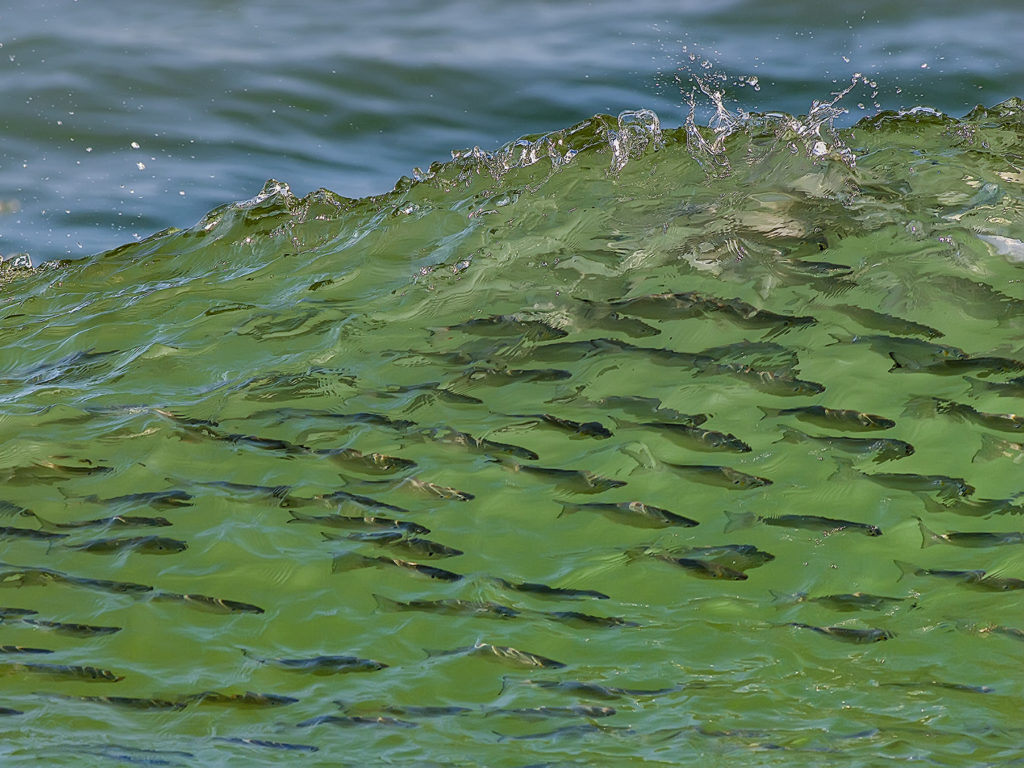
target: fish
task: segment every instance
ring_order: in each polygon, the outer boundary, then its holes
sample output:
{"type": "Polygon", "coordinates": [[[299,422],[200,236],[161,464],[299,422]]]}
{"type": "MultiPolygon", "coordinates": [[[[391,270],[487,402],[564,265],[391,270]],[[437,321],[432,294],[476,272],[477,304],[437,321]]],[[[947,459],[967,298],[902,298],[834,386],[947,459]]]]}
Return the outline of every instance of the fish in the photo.
{"type": "Polygon", "coordinates": [[[743,341],[706,348],[700,352],[702,356],[719,363],[739,364],[747,367],[794,375],[800,365],[797,351],[774,342],[741,340],[743,341]]]}
{"type": "Polygon", "coordinates": [[[200,483],[205,486],[219,488],[235,493],[253,493],[281,500],[283,504],[289,497],[291,486],[282,485],[274,486],[266,486],[255,484],[238,483],[227,481],[209,481],[200,483]]]}
{"type": "Polygon", "coordinates": [[[617,409],[637,418],[675,423],[681,423],[696,427],[706,422],[709,418],[709,414],[687,414],[671,409],[663,408],[660,399],[637,396],[606,396],[592,400],[584,398],[578,398],[581,406],[591,408],[604,410],[611,409],[617,409]]]}
{"type": "Polygon", "coordinates": [[[944,359],[922,363],[911,357],[905,356],[895,352],[890,352],[889,356],[894,364],[888,371],[898,373],[917,372],[938,375],[960,375],[972,372],[979,372],[979,376],[995,373],[1012,372],[1024,370],[1024,361],[994,356],[971,357],[944,359]]]}
{"type": "Polygon", "coordinates": [[[909,598],[876,595],[857,591],[859,592],[831,594],[811,597],[802,592],[795,596],[795,602],[812,602],[833,610],[844,612],[863,610],[884,610],[907,600],[909,598]]]}
{"type": "Polygon", "coordinates": [[[668,510],[637,501],[627,502],[605,502],[575,503],[555,500],[563,507],[559,517],[579,511],[591,511],[598,512],[615,521],[642,528],[661,528],[673,526],[690,527],[698,525],[699,521],[679,515],[668,510]]]}
{"type": "Polygon", "coordinates": [[[517,666],[550,669],[566,668],[567,664],[536,654],[510,647],[495,645],[478,640],[474,645],[450,650],[426,651],[429,657],[433,657],[453,655],[470,655],[496,659],[517,666]]]}
{"type": "Polygon", "coordinates": [[[92,464],[91,460],[85,459],[86,465],[64,465],[55,463],[51,461],[37,461],[30,465],[11,468],[0,470],[0,482],[6,485],[35,485],[55,483],[78,477],[85,477],[113,472],[114,467],[92,464]]]}
{"type": "Polygon", "coordinates": [[[836,479],[844,476],[861,477],[888,488],[918,492],[935,492],[947,499],[959,496],[972,496],[976,489],[963,479],[944,475],[924,475],[913,473],[865,473],[854,469],[847,462],[836,459],[839,469],[829,479],[836,479]]]}
{"type": "Polygon", "coordinates": [[[589,305],[584,313],[583,321],[588,327],[615,332],[621,332],[633,338],[645,338],[661,334],[660,330],[636,318],[626,316],[596,302],[584,298],[576,297],[580,301],[584,302],[589,305]]]}
{"type": "Polygon", "coordinates": [[[0,500],[0,516],[35,516],[35,513],[29,509],[5,500],[0,500]]]}
{"type": "Polygon", "coordinates": [[[599,422],[595,421],[585,422],[578,422],[545,413],[541,414],[502,414],[508,417],[529,419],[552,426],[568,433],[574,437],[591,437],[599,439],[605,439],[612,436],[612,432],[599,422]]]}
{"type": "Polygon", "coordinates": [[[1008,432],[1021,432],[1024,428],[1024,416],[1012,413],[991,413],[979,411],[971,406],[942,398],[932,397],[915,398],[908,403],[907,412],[911,412],[921,415],[921,411],[949,415],[960,420],[969,421],[994,430],[1008,432]]]}
{"type": "Polygon", "coordinates": [[[601,592],[594,590],[556,587],[552,587],[541,583],[531,582],[514,582],[498,577],[492,577],[493,581],[503,588],[514,591],[528,593],[540,597],[565,598],[575,598],[590,597],[598,599],[609,599],[609,596],[601,592]]]}
{"type": "Polygon", "coordinates": [[[475,711],[468,707],[453,705],[400,705],[366,706],[366,702],[361,702],[351,705],[339,700],[334,700],[334,703],[347,713],[364,713],[383,714],[396,716],[425,717],[444,717],[462,714],[475,711]]]}
{"type": "Polygon", "coordinates": [[[927,511],[934,513],[950,512],[959,515],[976,517],[980,516],[1013,514],[1014,515],[1024,515],[1024,507],[1013,503],[1019,496],[1000,499],[970,499],[962,497],[955,497],[941,501],[937,501],[924,493],[918,493],[927,511]]]}
{"type": "Polygon", "coordinates": [[[820,394],[825,391],[825,385],[814,381],[799,379],[787,373],[756,369],[746,365],[729,363],[715,363],[699,367],[698,375],[727,375],[752,386],[762,392],[780,396],[808,396],[820,394]]]}
{"type": "Polygon", "coordinates": [[[184,696],[181,700],[189,704],[208,705],[218,705],[252,709],[273,708],[297,703],[299,699],[288,696],[248,691],[241,693],[226,693],[210,690],[184,696]]]}
{"type": "Polygon", "coordinates": [[[693,291],[682,293],[665,293],[610,301],[609,306],[622,313],[636,315],[649,319],[659,319],[666,320],[705,317],[713,313],[719,313],[732,323],[747,328],[770,328],[777,334],[792,329],[816,324],[817,320],[810,316],[783,315],[757,308],[737,298],[724,299],[693,291]]]}
{"type": "Polygon", "coordinates": [[[873,438],[843,437],[824,435],[810,435],[791,427],[783,427],[783,437],[775,442],[786,442],[795,443],[812,442],[830,448],[860,455],[871,455],[874,462],[879,463],[907,457],[914,454],[915,450],[913,446],[905,441],[888,438],[873,438]]]}
{"type": "Polygon", "coordinates": [[[317,454],[329,457],[331,461],[365,474],[378,475],[391,475],[411,469],[417,466],[416,462],[409,459],[377,453],[366,453],[350,448],[341,449],[321,449],[314,452],[317,454]]]}
{"type": "Polygon", "coordinates": [[[118,594],[140,594],[152,592],[153,586],[136,583],[76,576],[47,568],[9,566],[0,563],[0,567],[11,567],[12,571],[0,572],[0,586],[42,586],[50,584],[64,584],[118,594]]]}
{"type": "Polygon", "coordinates": [[[312,745],[297,744],[288,742],[282,742],[263,739],[243,737],[232,737],[214,736],[213,739],[220,742],[236,744],[287,751],[308,752],[315,752],[319,751],[319,747],[312,745]]]}
{"type": "Polygon", "coordinates": [[[194,593],[186,593],[158,592],[152,596],[152,600],[158,602],[177,602],[203,611],[221,614],[236,613],[246,613],[261,614],[265,613],[264,609],[253,604],[194,593]]]}
{"type": "Polygon", "coordinates": [[[926,325],[887,314],[864,308],[845,304],[833,304],[828,308],[842,313],[864,327],[890,334],[895,334],[899,336],[924,336],[928,338],[936,338],[944,336],[941,331],[926,325]]]}
{"type": "Polygon", "coordinates": [[[543,689],[563,691],[586,698],[609,701],[620,700],[624,698],[647,698],[676,692],[681,690],[682,686],[676,686],[654,689],[635,689],[610,686],[590,682],[523,679],[517,679],[503,678],[502,693],[510,682],[543,689]]]}
{"type": "Polygon", "coordinates": [[[338,490],[328,493],[316,495],[310,499],[305,499],[297,497],[285,496],[281,503],[281,507],[292,507],[302,505],[314,501],[332,504],[346,504],[350,503],[368,509],[380,509],[390,512],[404,514],[410,512],[406,508],[380,501],[368,496],[357,494],[342,490],[338,490]]]}
{"type": "Polygon", "coordinates": [[[811,630],[842,642],[861,644],[872,643],[892,639],[895,635],[891,631],[874,628],[862,629],[839,626],[822,627],[798,622],[789,622],[785,625],[811,630]]]}
{"type": "Polygon", "coordinates": [[[454,325],[431,329],[432,333],[438,334],[453,331],[457,331],[468,334],[486,336],[520,336],[531,341],[547,341],[566,337],[569,332],[539,320],[524,319],[514,313],[510,315],[493,315],[486,317],[476,318],[454,325]]]}
{"type": "Polygon", "coordinates": [[[21,672],[62,680],[75,680],[85,682],[118,682],[124,679],[124,676],[112,671],[92,666],[19,662],[14,663],[0,663],[0,672],[6,671],[10,674],[15,674],[21,672]]]}
{"type": "Polygon", "coordinates": [[[445,558],[465,554],[461,550],[419,537],[408,537],[402,531],[379,531],[363,532],[347,535],[347,536],[322,532],[322,536],[328,541],[344,540],[366,542],[404,550],[414,556],[438,558],[445,558]]]}
{"type": "Polygon", "coordinates": [[[1004,382],[995,382],[985,381],[968,376],[963,377],[971,386],[970,394],[976,397],[982,394],[992,394],[1002,397],[1024,397],[1024,376],[1020,377],[1016,377],[1004,382]]]}
{"type": "Polygon", "coordinates": [[[1024,531],[990,532],[948,532],[941,534],[931,531],[919,517],[918,522],[922,538],[922,548],[941,543],[945,543],[963,547],[985,547],[1024,543],[1024,531]]]}
{"type": "Polygon", "coordinates": [[[636,627],[641,626],[639,623],[617,617],[597,616],[575,611],[543,611],[538,614],[543,618],[583,628],[600,627],[604,628],[623,627],[636,627]]]}
{"type": "Polygon", "coordinates": [[[631,422],[611,417],[618,427],[644,429],[658,432],[682,447],[700,451],[743,453],[751,452],[751,447],[733,434],[709,430],[681,423],[651,422],[631,422]]]}
{"type": "Polygon", "coordinates": [[[508,460],[494,459],[508,470],[515,472],[521,472],[555,480],[556,487],[567,491],[586,494],[598,493],[615,488],[625,486],[627,482],[597,475],[585,470],[573,470],[543,467],[519,463],[508,460]]]}
{"type": "Polygon", "coordinates": [[[730,580],[739,581],[748,579],[747,574],[740,570],[735,569],[710,560],[686,557],[678,557],[665,552],[661,553],[652,553],[651,556],[668,563],[679,567],[699,578],[721,580],[730,580]]]}
{"type": "Polygon", "coordinates": [[[565,380],[572,377],[572,372],[561,369],[518,369],[483,367],[475,367],[470,369],[457,379],[455,383],[467,385],[479,385],[497,387],[501,387],[519,383],[545,383],[565,380]]]}
{"type": "Polygon", "coordinates": [[[890,429],[895,426],[896,422],[890,419],[880,416],[847,409],[834,409],[817,405],[778,409],[759,406],[760,410],[765,414],[765,418],[787,416],[793,416],[798,419],[821,427],[859,432],[890,429]]]}
{"type": "Polygon", "coordinates": [[[355,716],[322,715],[297,723],[295,727],[310,727],[323,724],[328,724],[340,726],[383,726],[390,727],[411,728],[418,727],[418,724],[390,717],[379,716],[374,718],[355,716]]]}
{"type": "Polygon", "coordinates": [[[19,620],[27,616],[38,615],[38,611],[31,609],[4,607],[0,607],[0,622],[12,618],[19,620]]]}
{"type": "Polygon", "coordinates": [[[973,685],[947,682],[935,680],[933,680],[915,682],[905,681],[880,681],[878,685],[914,688],[923,688],[927,687],[951,690],[962,692],[977,693],[984,694],[993,692],[995,689],[989,686],[983,685],[973,685]]]}
{"type": "Polygon", "coordinates": [[[55,651],[48,649],[10,645],[0,645],[0,654],[49,654],[55,651]]]}
{"type": "Polygon", "coordinates": [[[1012,591],[1024,589],[1024,579],[1012,577],[1005,577],[982,570],[951,570],[922,568],[903,561],[894,560],[895,565],[900,568],[902,575],[912,574],[918,576],[927,576],[950,579],[974,588],[987,591],[1012,591]]]}
{"type": "Polygon", "coordinates": [[[560,739],[566,737],[577,737],[598,734],[628,735],[636,732],[631,727],[625,726],[614,728],[591,722],[587,724],[567,726],[540,733],[514,735],[504,734],[496,732],[499,741],[510,740],[539,740],[560,739]]]}
{"type": "Polygon", "coordinates": [[[126,551],[137,552],[141,554],[173,554],[185,551],[188,547],[186,542],[165,537],[155,536],[141,536],[137,537],[106,538],[88,541],[76,544],[63,544],[69,549],[95,554],[114,554],[126,551]]]}
{"type": "Polygon", "coordinates": [[[454,599],[398,601],[375,593],[373,595],[379,609],[391,611],[420,611],[442,615],[469,616],[507,619],[521,615],[521,611],[492,601],[470,601],[454,599]]]}
{"type": "Polygon", "coordinates": [[[662,464],[692,481],[728,488],[734,490],[746,490],[768,486],[774,483],[769,479],[747,474],[726,466],[679,464],[667,462],[662,462],[662,464]]]}
{"type": "Polygon", "coordinates": [[[861,334],[848,337],[841,337],[831,334],[835,340],[832,344],[865,344],[875,352],[893,359],[894,355],[907,366],[926,366],[930,364],[948,360],[964,359],[969,357],[968,353],[961,348],[913,338],[903,338],[884,335],[861,334]]]}
{"type": "Polygon", "coordinates": [[[991,633],[1000,634],[1020,641],[1024,641],[1024,630],[1006,626],[996,625],[992,625],[978,629],[979,633],[991,633]]]}
{"type": "Polygon", "coordinates": [[[483,715],[488,716],[496,715],[511,716],[530,719],[535,718],[544,718],[577,717],[596,718],[609,717],[616,714],[615,708],[606,706],[580,705],[572,706],[545,706],[521,708],[498,708],[487,710],[483,715]]]}
{"type": "Polygon", "coordinates": [[[172,525],[171,521],[163,517],[153,517],[117,515],[109,517],[61,522],[54,522],[41,518],[37,514],[32,513],[44,529],[71,530],[121,528],[148,527],[166,527],[172,525]]]}
{"type": "Polygon", "coordinates": [[[193,506],[193,495],[183,490],[176,489],[160,491],[132,493],[114,497],[102,498],[96,495],[88,495],[77,499],[83,502],[111,506],[129,505],[133,506],[146,505],[161,509],[165,509],[193,506]]]}
{"type": "Polygon", "coordinates": [[[21,622],[32,627],[56,632],[60,634],[82,637],[90,637],[114,634],[122,630],[122,627],[89,625],[78,623],[69,623],[23,618],[21,622]]]}
{"type": "Polygon", "coordinates": [[[349,529],[364,529],[374,531],[389,531],[396,530],[406,534],[430,534],[430,529],[416,523],[375,516],[347,516],[335,514],[317,516],[313,515],[307,515],[290,510],[291,518],[287,523],[304,523],[326,527],[349,529]]]}
{"type": "Polygon", "coordinates": [[[95,696],[82,695],[78,696],[64,696],[64,698],[82,702],[108,704],[136,710],[180,710],[188,706],[186,702],[163,699],[120,696],[95,696]]]}
{"type": "MultiPolygon", "coordinates": [[[[725,544],[721,545],[697,546],[685,546],[671,547],[663,551],[672,556],[684,555],[711,561],[738,570],[746,570],[761,566],[775,559],[774,555],[749,544],[725,544]]],[[[641,554],[651,554],[658,551],[648,547],[637,548],[641,554]]],[[[638,550],[627,550],[627,554],[631,554],[638,550]]]]}
{"type": "Polygon", "coordinates": [[[315,675],[326,675],[353,672],[367,672],[378,671],[386,668],[390,665],[371,659],[366,659],[348,655],[316,656],[305,658],[269,658],[257,656],[244,648],[241,651],[244,655],[260,664],[278,667],[285,670],[309,672],[315,675]]]}
{"type": "Polygon", "coordinates": [[[908,575],[937,577],[965,583],[976,583],[982,580],[987,573],[983,570],[966,570],[934,569],[922,568],[906,561],[894,560],[894,564],[900,569],[901,573],[899,580],[908,575]]]}
{"type": "Polygon", "coordinates": [[[62,539],[67,538],[68,534],[43,531],[41,530],[7,526],[0,526],[0,538],[13,538],[34,540],[41,541],[56,541],[62,539]]]}
{"type": "Polygon", "coordinates": [[[502,455],[525,460],[539,460],[539,455],[533,451],[523,447],[482,438],[475,437],[467,433],[450,428],[429,428],[413,434],[413,436],[443,444],[460,446],[475,452],[490,455],[502,455]]]}
{"type": "Polygon", "coordinates": [[[464,579],[462,575],[440,568],[410,561],[382,556],[371,557],[352,552],[349,552],[333,556],[331,573],[338,573],[365,567],[384,565],[402,568],[432,579],[452,582],[464,579]]]}
{"type": "Polygon", "coordinates": [[[756,515],[748,512],[739,513],[728,510],[725,513],[728,519],[725,532],[748,527],[757,522],[767,525],[796,528],[824,532],[826,535],[847,530],[862,533],[869,536],[882,536],[882,530],[875,525],[833,518],[812,515],[794,514],[784,514],[769,516],[756,515]]]}

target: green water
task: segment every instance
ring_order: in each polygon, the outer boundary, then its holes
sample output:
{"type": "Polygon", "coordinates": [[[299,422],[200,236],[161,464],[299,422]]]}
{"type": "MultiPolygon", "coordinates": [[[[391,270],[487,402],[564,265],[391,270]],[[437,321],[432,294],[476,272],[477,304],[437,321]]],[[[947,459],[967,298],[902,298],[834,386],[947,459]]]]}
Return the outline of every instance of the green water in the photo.
{"type": "Polygon", "coordinates": [[[191,229],[167,232],[81,262],[54,262],[34,271],[3,264],[0,415],[6,527],[69,534],[47,541],[4,530],[0,606],[39,613],[3,616],[0,642],[54,653],[3,652],[5,764],[142,764],[467,765],[765,765],[876,764],[885,759],[980,765],[1020,758],[1021,665],[1023,551],[1010,543],[965,547],[923,538],[918,517],[936,534],[1020,531],[1020,442],[1007,415],[1017,407],[1022,318],[1022,103],[1014,100],[955,119],[925,110],[878,116],[836,133],[827,104],[808,117],[720,114],[719,132],[687,126],[662,131],[649,111],[602,118],[436,166],[384,196],[352,200],[322,190],[300,199],[276,181],[250,201],[218,207],[191,229]],[[414,535],[464,552],[430,560],[364,536],[371,523],[343,529],[297,521],[309,515],[380,516],[430,529],[414,535]],[[814,405],[853,410],[896,421],[889,430],[853,433],[762,411],[814,405]],[[736,435],[751,451],[700,451],[650,424],[680,419],[669,411],[710,416],[701,428],[736,435]],[[804,435],[907,440],[914,454],[887,463],[800,438],[804,435]],[[563,505],[632,500],[696,520],[697,526],[642,527],[643,518],[563,505]],[[698,483],[665,463],[726,466],[773,482],[749,489],[698,483]],[[878,472],[962,478],[975,490],[911,490],[879,484],[878,472]],[[833,523],[820,530],[759,522],[785,513],[876,525],[881,537],[833,523]],[[387,667],[336,672],[272,661],[352,655],[387,667]],[[57,524],[118,516],[166,517],[164,526],[57,528],[57,524]],[[188,543],[185,551],[155,554],[106,540],[151,535],[188,543]],[[857,592],[899,599],[842,611],[816,597],[857,592]],[[691,548],[749,544],[775,557],[763,563],[691,548]],[[531,466],[586,471],[624,484],[602,491],[592,476],[531,473],[531,466]],[[575,597],[510,589],[507,582],[602,592],[575,597]],[[599,423],[613,435],[574,433],[543,416],[599,423]],[[372,557],[424,562],[462,577],[439,578],[372,557]],[[119,627],[113,634],[60,631],[39,621],[119,627]],[[893,561],[976,574],[903,573],[893,561]],[[618,299],[685,293],[675,304],[618,299]],[[730,578],[698,578],[694,559],[730,578]],[[852,638],[811,628],[879,631],[852,638]],[[460,446],[458,432],[493,442],[460,446]],[[176,500],[133,495],[177,490],[176,500]],[[920,341],[961,348],[942,355],[920,341]]]}

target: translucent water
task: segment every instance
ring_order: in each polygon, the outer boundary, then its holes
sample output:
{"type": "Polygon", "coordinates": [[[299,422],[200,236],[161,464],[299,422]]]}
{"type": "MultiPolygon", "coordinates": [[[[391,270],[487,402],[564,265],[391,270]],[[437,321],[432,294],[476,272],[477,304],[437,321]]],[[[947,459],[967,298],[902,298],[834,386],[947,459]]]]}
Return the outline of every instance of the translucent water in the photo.
{"type": "Polygon", "coordinates": [[[431,166],[386,195],[351,200],[321,189],[300,199],[277,181],[249,201],[218,207],[199,222],[82,261],[3,267],[0,402],[3,527],[0,537],[5,763],[307,764],[676,765],[696,759],[751,765],[875,764],[889,758],[984,764],[1019,758],[1021,591],[1019,400],[1021,394],[1022,104],[1014,99],[955,119],[927,109],[882,114],[837,131],[827,102],[807,116],[720,113],[716,126],[664,129],[650,110],[601,117],[431,166]]]}

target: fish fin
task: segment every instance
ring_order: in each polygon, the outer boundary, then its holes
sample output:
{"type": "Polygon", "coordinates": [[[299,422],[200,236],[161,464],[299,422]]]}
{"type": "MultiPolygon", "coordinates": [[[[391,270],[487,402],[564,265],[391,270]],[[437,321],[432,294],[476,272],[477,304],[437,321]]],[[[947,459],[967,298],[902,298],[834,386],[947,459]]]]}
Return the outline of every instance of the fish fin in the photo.
{"type": "Polygon", "coordinates": [[[798,603],[805,602],[808,593],[800,591],[792,593],[782,593],[769,589],[768,591],[772,598],[772,602],[781,608],[792,603],[798,603]]]}
{"type": "Polygon", "coordinates": [[[313,516],[304,514],[296,511],[290,508],[289,513],[292,517],[286,522],[290,523],[299,522],[307,522],[311,521],[315,519],[313,516]]]}
{"type": "Polygon", "coordinates": [[[558,515],[558,519],[565,515],[572,514],[580,510],[580,506],[569,502],[555,501],[562,505],[562,510],[558,515]]]}
{"type": "Polygon", "coordinates": [[[731,510],[725,510],[725,514],[727,518],[727,522],[724,528],[724,533],[728,533],[733,531],[752,527],[756,521],[756,517],[754,513],[750,512],[739,512],[731,510]]]}
{"type": "Polygon", "coordinates": [[[351,539],[351,536],[344,535],[326,531],[321,531],[320,533],[322,537],[325,541],[336,541],[347,540],[351,539]]]}
{"type": "Polygon", "coordinates": [[[968,382],[970,386],[968,393],[969,396],[977,398],[986,392],[989,387],[988,383],[976,378],[968,376],[963,376],[964,380],[968,382]]]}
{"type": "Polygon", "coordinates": [[[897,582],[901,581],[906,575],[916,575],[920,568],[913,564],[905,561],[897,560],[893,560],[894,564],[900,569],[901,574],[897,582]]]}
{"type": "Polygon", "coordinates": [[[922,501],[927,511],[931,513],[939,513],[947,511],[946,506],[932,498],[931,496],[923,492],[914,492],[922,501]]]}
{"type": "Polygon", "coordinates": [[[622,446],[619,450],[637,462],[638,466],[629,474],[633,474],[642,469],[654,469],[658,467],[659,463],[655,458],[648,447],[644,443],[636,442],[622,446]]]}
{"type": "Polygon", "coordinates": [[[782,428],[782,437],[775,441],[775,443],[783,442],[792,443],[801,443],[809,436],[795,428],[786,426],[782,428]]]}
{"type": "Polygon", "coordinates": [[[777,417],[781,415],[781,409],[758,406],[759,410],[763,411],[762,421],[766,418],[772,418],[777,417]]]}
{"type": "Polygon", "coordinates": [[[930,530],[920,518],[917,518],[922,538],[921,549],[925,548],[941,542],[942,540],[940,536],[934,532],[930,530]]]}

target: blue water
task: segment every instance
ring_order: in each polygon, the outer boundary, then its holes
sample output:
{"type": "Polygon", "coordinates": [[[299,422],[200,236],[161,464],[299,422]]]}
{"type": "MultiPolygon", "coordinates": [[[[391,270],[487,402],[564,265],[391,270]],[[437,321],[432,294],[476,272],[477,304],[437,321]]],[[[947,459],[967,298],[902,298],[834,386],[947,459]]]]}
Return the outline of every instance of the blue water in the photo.
{"type": "MultiPolygon", "coordinates": [[[[845,100],[847,124],[875,110],[925,105],[959,116],[978,103],[992,104],[1017,94],[1024,77],[1024,60],[1012,50],[1011,30],[1020,27],[1024,14],[1015,0],[857,3],[662,0],[500,3],[494,0],[378,3],[308,0],[300,4],[199,0],[154,4],[43,0],[0,4],[0,255],[30,254],[33,261],[95,253],[172,226],[186,227],[218,204],[249,198],[271,177],[287,182],[299,195],[323,186],[350,198],[385,192],[402,176],[467,146],[492,148],[518,136],[562,128],[598,112],[653,108],[668,126],[684,122],[693,73],[718,75],[728,102],[743,109],[802,113],[860,72],[870,80],[845,100]]],[[[707,120],[707,102],[698,100],[698,118],[707,120]]]]}

